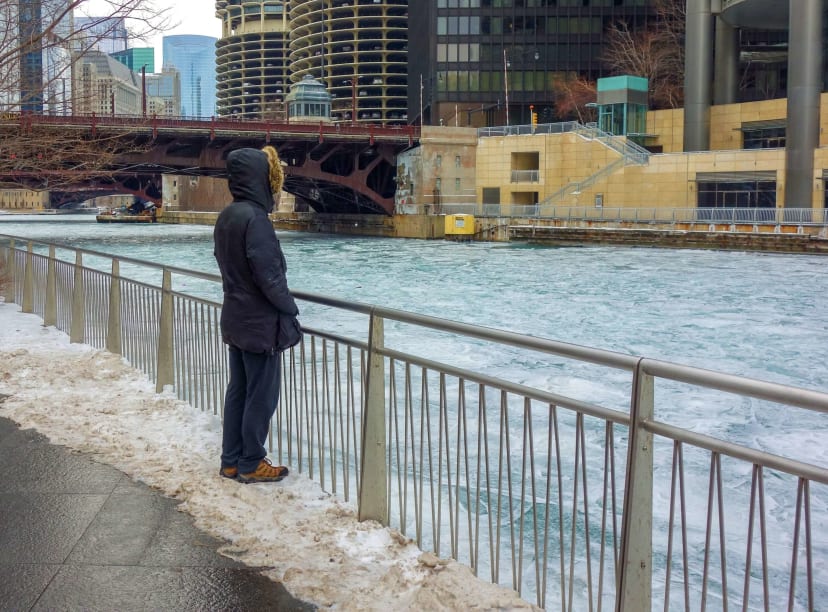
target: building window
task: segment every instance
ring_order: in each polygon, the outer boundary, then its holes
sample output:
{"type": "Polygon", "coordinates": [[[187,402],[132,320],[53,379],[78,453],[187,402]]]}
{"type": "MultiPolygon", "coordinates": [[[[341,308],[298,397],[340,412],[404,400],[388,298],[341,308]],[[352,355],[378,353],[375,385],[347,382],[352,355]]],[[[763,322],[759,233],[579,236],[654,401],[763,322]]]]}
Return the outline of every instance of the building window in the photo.
{"type": "Polygon", "coordinates": [[[482,194],[483,204],[500,204],[500,187],[483,187],[482,190],[482,194]]]}
{"type": "Polygon", "coordinates": [[[455,158],[455,167],[460,168],[461,166],[461,159],[460,155],[456,155],[455,158]]]}
{"type": "Polygon", "coordinates": [[[455,191],[456,193],[460,193],[461,191],[461,180],[460,178],[456,178],[455,181],[455,191]]]}
{"type": "Polygon", "coordinates": [[[442,157],[441,155],[437,155],[435,159],[435,166],[438,167],[438,168],[442,166],[442,157]]]}
{"type": "Polygon", "coordinates": [[[737,173],[719,177],[714,174],[697,176],[697,207],[704,210],[699,210],[699,218],[707,220],[725,219],[730,220],[744,220],[771,221],[775,219],[776,197],[776,180],[768,176],[762,176],[745,173],[741,178],[737,173]],[[729,211],[719,213],[714,209],[735,209],[733,208],[760,209],[758,216],[751,210],[743,219],[729,211]]]}
{"type": "Polygon", "coordinates": [[[786,127],[773,127],[752,129],[745,127],[743,130],[743,149],[785,148],[786,143],[786,127]]]}

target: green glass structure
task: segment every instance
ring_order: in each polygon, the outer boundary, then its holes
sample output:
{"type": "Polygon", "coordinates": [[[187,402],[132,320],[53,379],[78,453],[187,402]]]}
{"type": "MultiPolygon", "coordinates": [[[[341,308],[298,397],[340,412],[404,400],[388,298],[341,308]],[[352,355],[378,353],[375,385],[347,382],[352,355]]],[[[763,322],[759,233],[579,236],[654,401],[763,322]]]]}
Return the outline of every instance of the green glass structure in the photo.
{"type": "Polygon", "coordinates": [[[648,79],[641,77],[625,75],[621,76],[601,78],[597,80],[597,97],[599,128],[604,131],[616,135],[633,136],[639,136],[644,134],[646,127],[646,117],[648,106],[648,79]]]}
{"type": "Polygon", "coordinates": [[[140,72],[142,67],[146,66],[146,73],[155,73],[154,58],[154,48],[130,48],[123,51],[120,51],[110,54],[112,57],[128,67],[134,72],[140,72]]]}

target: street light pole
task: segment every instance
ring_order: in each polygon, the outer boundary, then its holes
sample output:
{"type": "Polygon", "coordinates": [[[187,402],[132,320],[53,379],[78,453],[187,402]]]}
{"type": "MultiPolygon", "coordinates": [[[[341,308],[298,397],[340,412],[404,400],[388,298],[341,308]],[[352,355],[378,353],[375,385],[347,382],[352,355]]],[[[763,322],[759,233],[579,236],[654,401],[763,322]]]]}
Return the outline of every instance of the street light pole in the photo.
{"type": "Polygon", "coordinates": [[[504,76],[505,107],[506,113],[506,124],[508,127],[510,123],[509,116],[509,110],[508,87],[508,82],[507,59],[507,52],[504,47],[503,54],[504,76]]]}
{"type": "Polygon", "coordinates": [[[141,69],[142,83],[142,116],[146,118],[147,112],[147,98],[146,75],[146,64],[144,64],[141,69]]]}
{"type": "Polygon", "coordinates": [[[352,90],[352,115],[351,119],[352,121],[352,125],[356,125],[357,115],[357,92],[356,94],[357,78],[355,74],[351,80],[352,90]]]}
{"type": "Polygon", "coordinates": [[[423,104],[423,93],[424,89],[423,80],[423,76],[421,72],[420,77],[420,124],[422,128],[424,121],[423,111],[424,113],[423,104]]]}

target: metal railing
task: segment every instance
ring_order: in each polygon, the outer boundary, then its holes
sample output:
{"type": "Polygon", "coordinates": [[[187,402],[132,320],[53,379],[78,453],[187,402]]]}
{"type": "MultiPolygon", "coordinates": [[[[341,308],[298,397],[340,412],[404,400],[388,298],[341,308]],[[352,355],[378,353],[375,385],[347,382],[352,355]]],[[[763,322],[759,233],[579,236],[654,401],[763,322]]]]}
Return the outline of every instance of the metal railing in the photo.
{"type": "Polygon", "coordinates": [[[511,170],[511,183],[524,182],[539,182],[540,178],[540,171],[536,169],[534,170],[511,170]]]}
{"type": "Polygon", "coordinates": [[[489,137],[521,135],[550,134],[557,134],[575,131],[583,125],[575,121],[548,124],[501,126],[477,128],[478,138],[489,137]]]}
{"type": "MultiPolygon", "coordinates": [[[[270,452],[331,492],[356,501],[360,520],[375,519],[413,538],[421,548],[465,562],[480,577],[512,588],[541,607],[569,610],[729,609],[816,610],[828,597],[828,543],[823,536],[828,525],[828,468],[813,461],[811,449],[799,448],[784,456],[756,444],[761,432],[751,430],[740,437],[718,430],[714,415],[744,411],[746,421],[783,409],[818,435],[826,429],[828,394],[297,291],[303,310],[306,323],[304,341],[284,354],[281,400],[273,422],[270,452]],[[516,354],[546,363],[542,384],[483,371],[478,365],[485,354],[508,360],[516,354]],[[574,380],[584,380],[584,398],[565,391],[574,380]],[[608,399],[598,402],[593,391],[601,388],[608,399]],[[452,355],[452,364],[438,361],[435,355],[452,355]]],[[[218,276],[0,235],[0,249],[9,280],[4,297],[70,334],[70,339],[120,353],[162,387],[170,384],[180,398],[203,410],[221,414],[228,366],[218,327],[220,280],[218,276]]]]}
{"type": "Polygon", "coordinates": [[[581,136],[588,139],[598,141],[622,155],[626,163],[647,164],[649,160],[650,152],[645,148],[624,136],[618,136],[604,131],[597,127],[596,123],[588,123],[584,125],[579,124],[574,131],[581,136]]]}
{"type": "Polygon", "coordinates": [[[568,223],[577,223],[582,221],[631,222],[646,224],[704,224],[712,231],[720,230],[720,226],[752,225],[758,232],[761,227],[785,225],[828,226],[828,209],[800,208],[679,208],[643,206],[639,207],[613,207],[589,205],[578,206],[546,204],[486,204],[466,202],[462,203],[444,203],[441,211],[446,214],[468,214],[485,217],[503,217],[553,219],[568,223]]]}
{"type": "Polygon", "coordinates": [[[621,155],[629,163],[644,164],[648,163],[650,152],[643,147],[623,136],[617,136],[603,131],[594,123],[582,124],[576,121],[569,121],[549,124],[502,126],[477,128],[478,138],[501,136],[548,134],[559,134],[573,132],[587,139],[598,141],[621,155]]]}

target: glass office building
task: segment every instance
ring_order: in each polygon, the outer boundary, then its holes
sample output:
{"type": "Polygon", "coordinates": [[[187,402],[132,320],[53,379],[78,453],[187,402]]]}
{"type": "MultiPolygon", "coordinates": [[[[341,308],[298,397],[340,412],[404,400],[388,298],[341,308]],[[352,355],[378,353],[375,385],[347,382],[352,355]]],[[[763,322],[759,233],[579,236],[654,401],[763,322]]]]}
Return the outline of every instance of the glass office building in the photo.
{"type": "Polygon", "coordinates": [[[123,17],[112,18],[108,17],[79,17],[74,20],[76,36],[76,42],[79,46],[79,50],[85,50],[89,48],[110,54],[126,50],[128,46],[128,32],[123,17]]]}
{"type": "Polygon", "coordinates": [[[654,0],[560,0],[556,1],[468,0],[424,0],[409,3],[409,31],[418,33],[408,39],[408,109],[412,121],[429,125],[502,125],[506,123],[507,97],[511,123],[530,123],[531,104],[541,123],[554,120],[555,85],[557,81],[579,74],[593,80],[608,75],[601,59],[606,30],[613,22],[624,21],[633,31],[642,27],[654,16],[654,0]]]}
{"type": "Polygon", "coordinates": [[[5,34],[11,44],[10,55],[6,59],[6,73],[0,87],[0,101],[5,109],[66,114],[71,96],[71,58],[69,44],[72,32],[72,10],[67,0],[23,0],[0,7],[0,16],[7,26],[5,34]],[[56,36],[43,38],[41,34],[47,29],[56,36]],[[19,52],[14,49],[19,41],[19,52]]]}
{"type": "Polygon", "coordinates": [[[163,68],[174,68],[180,73],[181,99],[181,115],[191,117],[210,117],[216,115],[216,38],[202,35],[173,35],[162,38],[163,68]]]}

